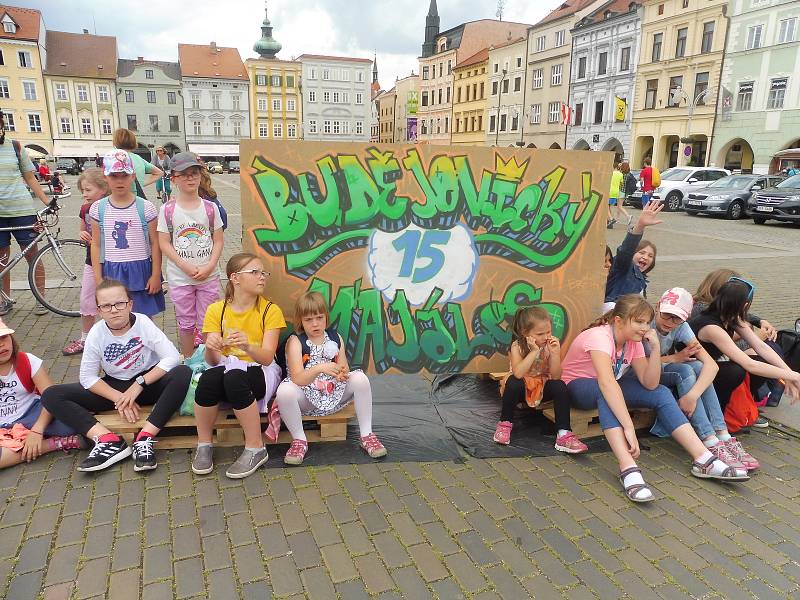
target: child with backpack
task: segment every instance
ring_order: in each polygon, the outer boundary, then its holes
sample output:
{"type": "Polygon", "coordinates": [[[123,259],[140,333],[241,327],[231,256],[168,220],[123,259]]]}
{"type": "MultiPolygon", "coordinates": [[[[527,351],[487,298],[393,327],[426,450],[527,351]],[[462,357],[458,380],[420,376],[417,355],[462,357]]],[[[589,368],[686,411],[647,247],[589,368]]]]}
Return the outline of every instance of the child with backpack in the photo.
{"type": "MultiPolygon", "coordinates": [[[[329,311],[323,296],[317,292],[307,292],[298,299],[295,306],[295,333],[287,339],[285,352],[288,375],[279,387],[275,399],[282,419],[293,438],[291,445],[284,458],[286,464],[299,466],[303,462],[308,446],[302,423],[302,415],[322,416],[336,413],[353,400],[360,433],[360,446],[372,458],[382,458],[388,453],[372,430],[372,397],[369,379],[361,370],[350,370],[346,357],[342,338],[329,324],[329,311]]],[[[266,437],[276,440],[279,426],[271,422],[266,437]]]]}
{"type": "Polygon", "coordinates": [[[31,461],[44,454],[57,450],[67,451],[85,447],[83,439],[63,423],[53,420],[52,416],[42,405],[40,396],[52,383],[41,359],[32,354],[21,351],[12,329],[0,319],[0,469],[31,461]]]}
{"type": "Polygon", "coordinates": [[[656,167],[652,166],[652,162],[650,157],[645,157],[643,161],[643,168],[639,175],[642,186],[642,190],[643,194],[641,200],[642,209],[643,207],[644,209],[651,200],[653,192],[661,183],[661,177],[660,172],[656,167]]]}
{"type": "Polygon", "coordinates": [[[80,339],[71,341],[63,348],[62,353],[67,356],[78,354],[83,352],[85,340],[95,321],[97,313],[95,295],[96,282],[91,260],[91,220],[89,216],[89,210],[96,202],[109,195],[110,190],[100,168],[89,168],[79,176],[77,185],[84,199],[84,203],[79,210],[80,222],[79,228],[80,232],[79,237],[87,246],[85,266],[81,285],[80,308],[82,333],[80,339]]]}
{"type": "Polygon", "coordinates": [[[157,230],[161,252],[168,259],[166,271],[170,295],[174,304],[182,353],[186,357],[191,356],[198,332],[202,331],[204,318],[208,307],[220,298],[220,282],[218,264],[223,248],[222,218],[216,205],[198,195],[202,167],[193,153],[183,152],[173,156],[171,163],[171,176],[177,190],[175,197],[164,204],[160,209],[157,230]]]}
{"type": "Polygon", "coordinates": [[[110,189],[110,195],[92,205],[89,212],[92,223],[91,259],[97,285],[104,279],[119,280],[126,286],[138,312],[151,317],[166,310],[161,277],[161,256],[156,227],[158,212],[152,203],[134,194],[131,190],[135,176],[134,165],[128,152],[124,150],[114,150],[104,155],[104,174],[110,189]]]}

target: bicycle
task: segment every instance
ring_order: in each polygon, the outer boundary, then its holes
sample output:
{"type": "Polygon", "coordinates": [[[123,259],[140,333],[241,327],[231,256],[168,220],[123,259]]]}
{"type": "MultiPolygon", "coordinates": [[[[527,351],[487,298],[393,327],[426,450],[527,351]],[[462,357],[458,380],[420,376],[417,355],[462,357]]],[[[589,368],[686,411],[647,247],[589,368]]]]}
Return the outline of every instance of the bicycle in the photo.
{"type": "MultiPolygon", "coordinates": [[[[0,278],[9,273],[29,252],[31,248],[43,240],[48,243],[38,251],[28,266],[28,282],[35,299],[49,310],[59,315],[73,317],[79,317],[81,285],[85,262],[87,245],[82,241],[74,239],[58,239],[60,229],[53,230],[58,224],[58,211],[62,208],[58,204],[58,200],[69,197],[71,193],[53,196],[49,204],[36,213],[36,223],[32,226],[10,227],[0,228],[0,231],[13,231],[34,229],[39,235],[25,247],[9,258],[7,262],[1,263],[0,278]],[[40,264],[44,268],[45,278],[43,289],[39,289],[36,279],[36,271],[40,264]],[[45,293],[49,287],[50,293],[45,293]]],[[[0,299],[15,303],[15,301],[0,288],[0,299]]]]}

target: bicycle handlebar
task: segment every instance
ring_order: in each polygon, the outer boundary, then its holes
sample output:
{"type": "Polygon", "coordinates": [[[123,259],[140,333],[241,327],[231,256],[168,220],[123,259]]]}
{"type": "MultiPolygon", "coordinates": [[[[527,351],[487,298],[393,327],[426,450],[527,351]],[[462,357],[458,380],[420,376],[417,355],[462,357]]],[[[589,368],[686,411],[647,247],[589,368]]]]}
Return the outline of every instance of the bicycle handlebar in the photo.
{"type": "Polygon", "coordinates": [[[37,215],[41,218],[51,214],[55,214],[61,207],[59,206],[58,201],[62,199],[67,198],[71,196],[71,192],[66,192],[65,194],[57,195],[53,195],[50,201],[46,207],[38,211],[37,210],[37,215]]]}

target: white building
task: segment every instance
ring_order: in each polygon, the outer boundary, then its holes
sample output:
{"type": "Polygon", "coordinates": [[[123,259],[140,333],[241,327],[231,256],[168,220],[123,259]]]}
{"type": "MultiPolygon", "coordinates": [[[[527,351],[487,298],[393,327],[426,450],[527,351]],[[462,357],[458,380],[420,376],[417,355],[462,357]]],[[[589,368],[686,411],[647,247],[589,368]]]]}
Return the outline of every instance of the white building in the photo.
{"type": "Polygon", "coordinates": [[[580,20],[572,31],[573,48],[571,64],[570,98],[569,103],[572,110],[572,118],[567,135],[567,148],[612,151],[620,158],[630,158],[632,153],[631,121],[634,102],[635,74],[639,59],[642,11],[641,4],[627,0],[610,0],[580,20]]]}
{"type": "Polygon", "coordinates": [[[369,59],[304,54],[295,59],[303,64],[303,125],[304,140],[356,141],[369,142],[372,104],[370,82],[370,68],[373,62],[369,59]]]}
{"type": "Polygon", "coordinates": [[[249,113],[249,84],[248,73],[236,48],[218,47],[214,41],[208,45],[178,44],[182,81],[186,139],[189,151],[194,152],[205,158],[213,158],[218,160],[239,159],[239,139],[249,137],[250,130],[249,113]]]}
{"type": "Polygon", "coordinates": [[[499,44],[489,48],[488,59],[488,91],[484,121],[487,125],[486,130],[486,145],[491,146],[512,146],[521,141],[525,124],[522,117],[525,104],[526,84],[526,62],[528,37],[525,36],[504,44],[499,44]]]}

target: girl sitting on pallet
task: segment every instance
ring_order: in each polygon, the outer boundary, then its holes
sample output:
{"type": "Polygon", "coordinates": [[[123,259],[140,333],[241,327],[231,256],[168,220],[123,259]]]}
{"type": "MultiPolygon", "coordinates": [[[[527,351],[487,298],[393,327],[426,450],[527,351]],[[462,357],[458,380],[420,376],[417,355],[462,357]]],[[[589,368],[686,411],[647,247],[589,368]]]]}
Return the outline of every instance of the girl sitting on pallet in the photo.
{"type": "Polygon", "coordinates": [[[743,481],[749,478],[746,469],[737,469],[716,458],[703,444],[668,389],[658,384],[661,377],[661,360],[658,351],[646,357],[642,341],[646,339],[651,348],[659,348],[659,341],[655,330],[650,328],[655,312],[652,306],[637,293],[618,297],[615,307],[592,324],[574,339],[564,359],[562,376],[570,391],[574,406],[583,410],[598,409],[601,428],[620,466],[620,481],[627,497],[634,502],[650,502],[654,496],[643,480],[641,471],[635,462],[640,453],[638,440],[628,408],[653,408],[665,432],[671,435],[692,457],[691,475],[701,478],[710,478],[727,481],[743,481]],[[630,368],[634,372],[625,375],[630,368]]]}
{"type": "Polygon", "coordinates": [[[226,477],[237,479],[249,476],[268,460],[268,453],[262,437],[260,412],[266,412],[266,402],[271,399],[281,380],[281,370],[274,360],[279,340],[280,330],[286,326],[282,310],[263,296],[268,275],[258,257],[248,253],[240,253],[231,257],[226,265],[227,281],[224,300],[211,304],[206,311],[203,327],[206,336],[205,361],[213,367],[204,371],[199,380],[195,395],[195,418],[197,423],[198,445],[192,464],[194,474],[209,474],[213,469],[213,454],[212,437],[220,401],[229,403],[243,430],[245,446],[241,455],[226,471],[226,477]]]}
{"type": "Polygon", "coordinates": [[[57,419],[82,435],[94,439],[96,444],[77,470],[90,472],[104,469],[134,454],[134,471],[153,470],[157,465],[153,447],[155,437],[179,408],[187,392],[192,374],[190,367],[179,364],[181,358],[176,348],[166,336],[146,315],[133,312],[134,304],[125,285],[117,280],[104,279],[96,288],[95,296],[101,320],[94,325],[87,335],[80,367],[80,383],[55,385],[48,388],[42,393],[42,404],[57,419]],[[93,413],[117,409],[126,422],[133,423],[139,421],[139,407],[149,405],[153,408],[131,448],[122,437],[97,421],[93,413]],[[102,370],[104,377],[97,375],[102,370]]]}
{"type": "MultiPolygon", "coordinates": [[[[372,430],[372,397],[369,379],[361,370],[350,370],[345,354],[342,338],[335,329],[329,327],[329,311],[323,296],[317,292],[307,292],[300,297],[295,306],[295,334],[289,337],[286,343],[286,359],[288,375],[278,388],[276,399],[281,418],[294,439],[284,458],[285,464],[298,465],[303,462],[308,446],[302,423],[302,416],[321,416],[333,414],[353,401],[360,431],[360,445],[372,459],[386,456],[387,452],[372,430]]],[[[268,436],[277,439],[278,429],[273,422],[268,429],[268,436]]]]}
{"type": "Polygon", "coordinates": [[[571,431],[570,418],[570,395],[565,383],[561,379],[561,348],[559,340],[552,335],[552,324],[550,313],[542,307],[532,306],[518,309],[512,324],[513,341],[510,350],[510,373],[501,381],[500,392],[502,399],[501,420],[497,425],[493,440],[500,444],[509,445],[513,422],[514,408],[523,401],[532,408],[536,408],[542,402],[553,401],[557,434],[555,449],[559,451],[574,454],[586,452],[589,448],[571,431]]]}

